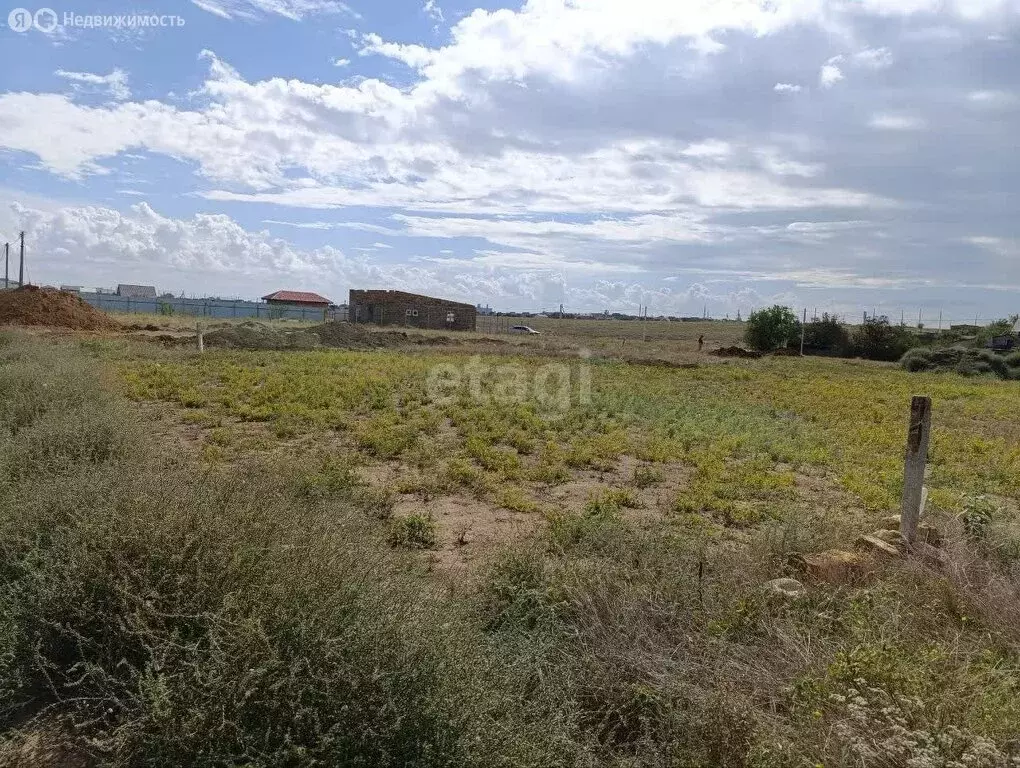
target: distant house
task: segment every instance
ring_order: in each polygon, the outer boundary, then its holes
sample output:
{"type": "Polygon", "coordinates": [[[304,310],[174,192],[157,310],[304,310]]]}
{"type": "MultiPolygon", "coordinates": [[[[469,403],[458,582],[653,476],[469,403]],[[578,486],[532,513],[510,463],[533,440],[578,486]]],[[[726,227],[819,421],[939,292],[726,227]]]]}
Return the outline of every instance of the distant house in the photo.
{"type": "Polygon", "coordinates": [[[1010,351],[1017,347],[1017,340],[1013,334],[1003,334],[992,337],[987,346],[994,351],[1010,351]]]}
{"type": "Polygon", "coordinates": [[[59,286],[61,291],[77,293],[81,291],[82,287],[75,285],[65,285],[63,284],[59,286]]]}
{"type": "Polygon", "coordinates": [[[134,299],[155,299],[157,295],[156,290],[154,286],[123,284],[119,284],[116,292],[118,296],[134,299]]]}
{"type": "Polygon", "coordinates": [[[308,308],[326,309],[333,303],[328,299],[316,293],[296,291],[281,290],[262,297],[267,304],[277,306],[294,306],[308,308]]]}
{"type": "Polygon", "coordinates": [[[348,321],[355,323],[370,323],[382,325],[399,325],[422,328],[472,331],[476,330],[477,307],[473,305],[394,290],[352,290],[349,295],[349,306],[348,321]]]}

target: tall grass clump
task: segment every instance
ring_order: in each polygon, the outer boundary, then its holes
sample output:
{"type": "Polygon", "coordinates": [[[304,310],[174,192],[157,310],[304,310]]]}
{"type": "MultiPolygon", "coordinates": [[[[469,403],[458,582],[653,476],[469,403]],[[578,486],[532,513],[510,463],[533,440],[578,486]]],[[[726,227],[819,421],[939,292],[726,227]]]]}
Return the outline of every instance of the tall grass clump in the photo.
{"type": "Polygon", "coordinates": [[[955,346],[936,349],[921,347],[910,349],[900,359],[900,366],[910,372],[955,372],[965,376],[994,375],[999,378],[1008,380],[1020,378],[1020,355],[1001,356],[990,350],[955,346]]]}
{"type": "Polygon", "coordinates": [[[42,740],[48,754],[63,754],[66,764],[126,766],[206,765],[283,766],[344,765],[385,766],[556,765],[565,742],[540,721],[514,684],[515,672],[487,649],[480,627],[456,604],[441,596],[406,557],[388,550],[344,495],[302,493],[285,467],[266,465],[199,474],[177,459],[148,452],[140,424],[104,390],[94,372],[70,350],[17,338],[0,348],[0,440],[0,765],[31,764],[42,740]]]}
{"type": "Polygon", "coordinates": [[[789,573],[785,548],[768,555],[768,535],[746,548],[691,529],[679,537],[672,526],[636,528],[619,522],[612,537],[576,536],[567,543],[555,526],[549,530],[550,546],[522,546],[503,553],[488,570],[478,607],[495,639],[516,651],[537,674],[536,689],[559,700],[561,709],[582,726],[578,737],[592,766],[739,766],[743,768],[824,765],[946,766],[955,764],[1007,768],[1020,761],[1020,698],[1020,647],[1015,622],[1020,602],[1015,596],[1016,576],[949,540],[944,574],[916,562],[877,564],[871,579],[859,584],[812,584],[803,596],[792,600],[768,593],[763,582],[789,573]]]}

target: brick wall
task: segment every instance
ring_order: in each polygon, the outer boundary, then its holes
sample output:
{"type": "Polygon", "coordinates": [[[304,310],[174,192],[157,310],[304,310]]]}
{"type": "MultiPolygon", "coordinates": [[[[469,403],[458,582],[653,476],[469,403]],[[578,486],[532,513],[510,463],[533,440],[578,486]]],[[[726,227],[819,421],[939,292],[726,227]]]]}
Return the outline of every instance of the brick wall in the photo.
{"type": "Polygon", "coordinates": [[[475,331],[477,309],[472,305],[398,291],[376,290],[350,290],[348,320],[355,322],[446,330],[460,330],[475,331]]]}

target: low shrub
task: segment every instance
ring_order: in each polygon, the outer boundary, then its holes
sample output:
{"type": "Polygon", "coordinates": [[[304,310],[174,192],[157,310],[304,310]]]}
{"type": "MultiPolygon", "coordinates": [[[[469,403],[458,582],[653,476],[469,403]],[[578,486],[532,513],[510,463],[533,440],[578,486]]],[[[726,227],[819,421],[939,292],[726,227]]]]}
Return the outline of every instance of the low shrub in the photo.
{"type": "Polygon", "coordinates": [[[900,360],[901,367],[910,372],[955,372],[965,376],[973,376],[993,374],[1002,379],[1020,378],[1016,374],[1018,370],[1010,366],[1009,359],[988,350],[955,346],[937,349],[919,347],[907,351],[900,360]]]}
{"type": "Polygon", "coordinates": [[[892,325],[886,317],[870,318],[861,325],[854,327],[851,336],[850,350],[853,356],[872,360],[893,362],[901,359],[908,350],[916,344],[916,335],[905,327],[892,325]]]}
{"type": "Polygon", "coordinates": [[[804,332],[805,349],[829,352],[838,355],[845,355],[851,350],[850,334],[837,318],[826,313],[822,317],[813,320],[805,325],[804,332]]]}
{"type": "Polygon", "coordinates": [[[434,520],[431,516],[416,513],[391,520],[388,541],[392,546],[413,549],[434,549],[438,543],[437,526],[434,520]]]}

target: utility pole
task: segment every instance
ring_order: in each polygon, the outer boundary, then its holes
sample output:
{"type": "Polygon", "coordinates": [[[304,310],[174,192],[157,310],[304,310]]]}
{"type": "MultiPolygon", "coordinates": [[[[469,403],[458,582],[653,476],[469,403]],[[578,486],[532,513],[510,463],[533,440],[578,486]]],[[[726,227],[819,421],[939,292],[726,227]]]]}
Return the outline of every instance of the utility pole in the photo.
{"type": "Polygon", "coordinates": [[[24,286],[24,268],[25,246],[25,234],[22,230],[19,235],[20,239],[20,254],[19,277],[19,288],[24,286]]]}
{"type": "Polygon", "coordinates": [[[9,242],[5,244],[5,283],[4,287],[5,289],[9,288],[9,242]]]}
{"type": "Polygon", "coordinates": [[[801,337],[800,354],[802,358],[804,355],[805,340],[806,328],[806,308],[804,308],[803,312],[802,333],[801,337]]]}

